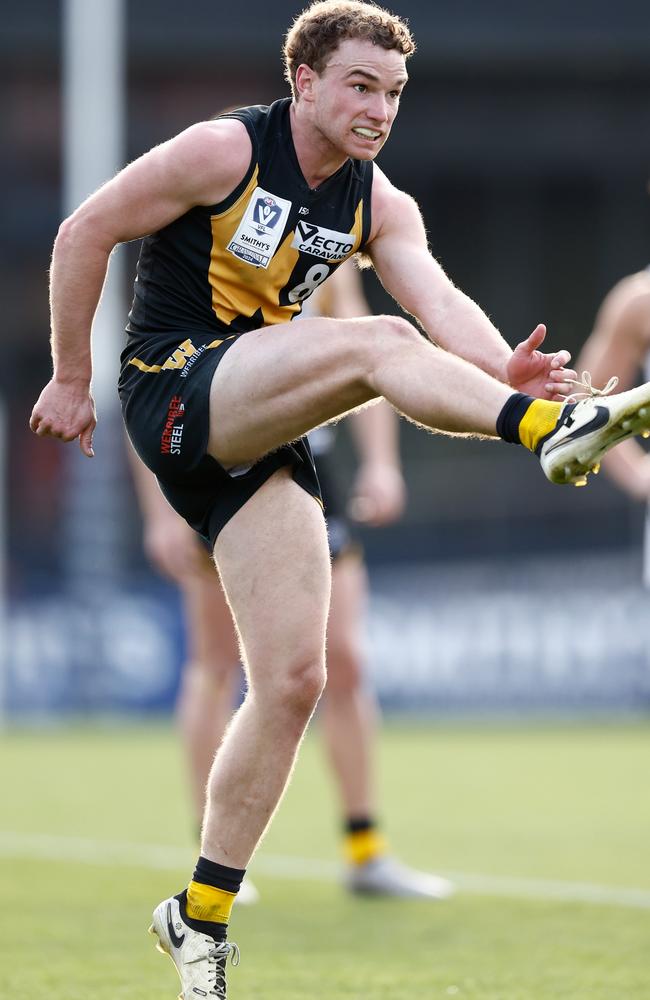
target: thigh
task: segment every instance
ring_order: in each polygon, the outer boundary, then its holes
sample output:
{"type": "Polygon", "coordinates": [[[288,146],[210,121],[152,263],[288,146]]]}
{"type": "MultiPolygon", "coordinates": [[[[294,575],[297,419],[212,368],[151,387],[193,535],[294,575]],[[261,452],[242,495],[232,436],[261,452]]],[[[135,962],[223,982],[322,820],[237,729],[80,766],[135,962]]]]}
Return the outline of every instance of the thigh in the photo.
{"type": "Polygon", "coordinates": [[[383,316],[353,320],[307,319],[246,333],[228,350],[214,374],[210,392],[210,424],[209,453],[226,467],[247,463],[287,442],[302,436],[315,427],[365,403],[377,395],[366,382],[373,333],[382,329],[383,316]]]}
{"type": "Polygon", "coordinates": [[[247,668],[263,684],[274,682],[273,671],[279,667],[323,657],[330,592],[330,559],[322,510],[313,498],[292,480],[289,470],[281,469],[275,473],[233,517],[218,536],[215,546],[215,555],[222,581],[237,627],[247,668]]]}

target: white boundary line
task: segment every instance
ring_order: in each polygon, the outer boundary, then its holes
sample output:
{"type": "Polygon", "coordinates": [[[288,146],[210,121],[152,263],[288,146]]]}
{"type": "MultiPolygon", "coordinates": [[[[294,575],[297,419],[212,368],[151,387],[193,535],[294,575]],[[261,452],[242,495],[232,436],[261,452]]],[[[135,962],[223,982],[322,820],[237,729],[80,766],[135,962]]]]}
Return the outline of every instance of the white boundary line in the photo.
{"type": "MultiPolygon", "coordinates": [[[[169,846],[107,841],[73,837],[0,831],[0,858],[23,858],[90,865],[136,867],[152,870],[186,870],[194,857],[193,850],[169,846]]],[[[496,896],[544,901],[553,900],[574,903],[583,903],[650,910],[650,890],[554,880],[520,878],[453,872],[441,872],[444,876],[452,880],[461,892],[484,896],[496,896]]],[[[270,877],[303,881],[333,882],[340,880],[341,866],[329,861],[261,853],[254,861],[254,872],[270,877]]]]}

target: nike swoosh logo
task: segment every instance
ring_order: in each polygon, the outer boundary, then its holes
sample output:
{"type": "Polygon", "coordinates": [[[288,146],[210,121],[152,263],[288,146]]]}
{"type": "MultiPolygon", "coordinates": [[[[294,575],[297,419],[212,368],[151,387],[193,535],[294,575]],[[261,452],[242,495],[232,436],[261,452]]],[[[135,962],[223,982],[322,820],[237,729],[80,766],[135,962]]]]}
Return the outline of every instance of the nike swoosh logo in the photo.
{"type": "Polygon", "coordinates": [[[603,407],[597,407],[594,417],[586,424],[582,426],[575,431],[567,435],[562,440],[550,446],[545,454],[550,454],[556,449],[564,446],[569,442],[577,440],[604,425],[607,421],[609,417],[607,409],[603,407]]]}
{"type": "Polygon", "coordinates": [[[177,949],[181,947],[185,939],[185,934],[178,936],[175,931],[173,925],[171,904],[168,902],[167,909],[167,928],[170,940],[173,946],[177,949]]]}

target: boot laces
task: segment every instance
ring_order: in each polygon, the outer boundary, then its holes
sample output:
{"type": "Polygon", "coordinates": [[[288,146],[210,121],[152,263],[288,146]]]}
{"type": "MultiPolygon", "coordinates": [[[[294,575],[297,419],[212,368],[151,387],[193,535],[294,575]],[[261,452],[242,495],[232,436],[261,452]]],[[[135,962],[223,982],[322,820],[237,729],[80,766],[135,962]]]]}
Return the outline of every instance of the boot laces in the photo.
{"type": "Polygon", "coordinates": [[[240,961],[240,952],[236,943],[225,941],[220,942],[213,942],[213,946],[208,949],[207,953],[190,960],[186,964],[193,964],[207,959],[209,968],[209,975],[211,982],[210,994],[225,1000],[226,996],[226,967],[229,956],[232,965],[236,967],[240,961]]]}
{"type": "Polygon", "coordinates": [[[238,946],[234,943],[225,941],[218,943],[208,951],[208,959],[210,970],[214,975],[214,982],[210,991],[214,995],[219,998],[226,998],[226,967],[229,956],[231,963],[235,968],[239,963],[240,959],[240,954],[238,946]]]}
{"type": "Polygon", "coordinates": [[[599,389],[592,384],[592,378],[590,372],[584,370],[580,380],[566,380],[579,388],[566,397],[565,402],[571,403],[608,395],[617,387],[619,380],[617,376],[612,376],[603,388],[599,389]]]}

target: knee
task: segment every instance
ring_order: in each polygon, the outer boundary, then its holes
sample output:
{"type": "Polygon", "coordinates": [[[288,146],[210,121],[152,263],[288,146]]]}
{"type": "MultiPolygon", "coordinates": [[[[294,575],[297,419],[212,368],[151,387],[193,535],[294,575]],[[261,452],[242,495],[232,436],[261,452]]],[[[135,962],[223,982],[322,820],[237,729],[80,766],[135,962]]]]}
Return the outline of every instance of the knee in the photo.
{"type": "Polygon", "coordinates": [[[401,356],[413,346],[420,345],[423,337],[413,323],[400,316],[381,315],[368,318],[369,334],[364,341],[369,350],[367,355],[371,374],[373,373],[377,365],[385,362],[388,356],[399,353],[401,356]]]}
{"type": "Polygon", "coordinates": [[[325,686],[326,674],[324,659],[318,656],[299,658],[290,663],[273,686],[274,693],[281,710],[297,718],[309,718],[315,707],[325,686]]]}
{"type": "Polygon", "coordinates": [[[375,317],[377,328],[376,334],[387,346],[403,347],[407,344],[421,341],[421,334],[412,322],[403,317],[391,315],[381,315],[375,317]]]}

